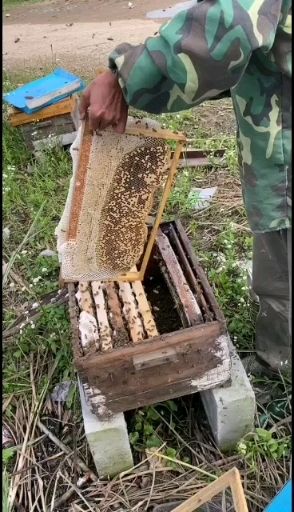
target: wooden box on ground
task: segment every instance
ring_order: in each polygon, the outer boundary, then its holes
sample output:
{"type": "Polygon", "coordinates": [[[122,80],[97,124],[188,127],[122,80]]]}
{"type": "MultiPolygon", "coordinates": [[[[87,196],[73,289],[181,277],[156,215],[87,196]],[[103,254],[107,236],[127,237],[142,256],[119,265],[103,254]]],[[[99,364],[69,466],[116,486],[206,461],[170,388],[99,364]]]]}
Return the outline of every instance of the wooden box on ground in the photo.
{"type": "Polygon", "coordinates": [[[77,115],[77,96],[75,95],[70,98],[64,100],[43,109],[34,114],[30,115],[12,107],[9,117],[9,122],[13,127],[17,127],[22,131],[27,147],[33,151],[39,151],[50,142],[57,142],[64,146],[72,144],[76,134],[78,120],[77,115]]]}
{"type": "Polygon", "coordinates": [[[162,223],[143,283],[68,283],[70,316],[72,328],[75,364],[91,410],[102,420],[113,414],[219,386],[229,380],[231,364],[227,343],[225,322],[204,272],[199,263],[180,222],[162,223]],[[95,317],[93,329],[96,342],[87,344],[87,336],[83,331],[82,316],[89,314],[95,317]]]}

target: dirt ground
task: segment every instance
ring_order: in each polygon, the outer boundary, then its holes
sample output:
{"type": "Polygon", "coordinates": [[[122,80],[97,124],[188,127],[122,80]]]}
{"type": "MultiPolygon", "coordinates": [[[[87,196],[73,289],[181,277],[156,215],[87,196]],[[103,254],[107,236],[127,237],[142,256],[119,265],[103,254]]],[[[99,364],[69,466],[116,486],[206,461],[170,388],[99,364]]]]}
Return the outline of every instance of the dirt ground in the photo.
{"type": "Polygon", "coordinates": [[[151,36],[157,31],[162,21],[146,19],[147,12],[159,9],[167,9],[178,2],[171,0],[132,0],[133,8],[128,8],[129,0],[53,0],[27,5],[15,6],[5,10],[3,33],[3,59],[4,69],[8,71],[44,68],[49,65],[58,66],[63,66],[70,70],[90,77],[94,75],[97,67],[107,63],[107,56],[116,45],[125,41],[135,44],[142,42],[146,37],[151,36]]]}

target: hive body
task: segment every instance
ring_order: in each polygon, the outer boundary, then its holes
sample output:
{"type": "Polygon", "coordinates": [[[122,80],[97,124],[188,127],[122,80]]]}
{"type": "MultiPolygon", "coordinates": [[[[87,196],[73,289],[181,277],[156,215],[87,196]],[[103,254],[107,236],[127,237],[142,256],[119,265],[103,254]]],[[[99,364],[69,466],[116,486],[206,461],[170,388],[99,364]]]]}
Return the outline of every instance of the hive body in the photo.
{"type": "MultiPolygon", "coordinates": [[[[170,163],[170,152],[164,140],[136,135],[119,135],[110,130],[87,138],[88,147],[80,152],[83,135],[83,127],[81,127],[71,149],[73,164],[73,174],[64,213],[56,231],[63,279],[70,281],[84,281],[114,279],[120,275],[129,271],[138,261],[143,252],[147,234],[146,219],[150,210],[155,190],[166,181],[170,163]],[[72,230],[69,225],[76,221],[76,230],[74,236],[70,234],[72,230]],[[81,165],[83,169],[82,180],[80,172],[81,165]],[[80,195],[75,194],[80,187],[80,195]],[[87,150],[89,157],[85,158],[87,150]]],[[[148,120],[148,127],[157,130],[157,124],[148,120]]],[[[129,119],[128,126],[135,126],[136,120],[129,119]]]]}

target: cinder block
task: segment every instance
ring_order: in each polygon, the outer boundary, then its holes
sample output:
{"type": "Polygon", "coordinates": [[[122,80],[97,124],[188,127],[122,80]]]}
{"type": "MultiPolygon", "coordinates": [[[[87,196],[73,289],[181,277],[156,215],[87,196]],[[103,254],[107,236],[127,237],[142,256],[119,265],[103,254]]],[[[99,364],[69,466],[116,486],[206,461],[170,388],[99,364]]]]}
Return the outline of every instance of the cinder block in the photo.
{"type": "Polygon", "coordinates": [[[232,363],[231,376],[231,383],[209,390],[204,391],[200,393],[201,397],[212,432],[216,442],[220,449],[224,451],[234,448],[244,435],[251,431],[254,426],[254,417],[256,404],[255,399],[255,395],[242,363],[234,347],[228,338],[232,363]]]}
{"type": "Polygon", "coordinates": [[[100,421],[91,411],[86,401],[84,390],[79,381],[79,387],[82,410],[85,432],[90,449],[99,477],[111,477],[133,467],[133,459],[129,441],[127,427],[123,413],[112,416],[108,421],[100,421]]]}

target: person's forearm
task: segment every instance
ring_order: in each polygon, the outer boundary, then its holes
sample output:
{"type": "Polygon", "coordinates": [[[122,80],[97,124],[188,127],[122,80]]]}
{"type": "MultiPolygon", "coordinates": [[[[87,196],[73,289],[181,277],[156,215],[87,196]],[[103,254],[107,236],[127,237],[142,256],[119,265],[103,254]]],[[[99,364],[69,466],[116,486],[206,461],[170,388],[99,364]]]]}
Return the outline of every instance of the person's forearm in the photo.
{"type": "Polygon", "coordinates": [[[162,27],[158,36],[147,39],[144,44],[133,46],[126,44],[119,45],[110,56],[109,65],[111,69],[116,70],[121,88],[128,104],[142,110],[155,113],[179,111],[187,109],[230,89],[238,83],[247,65],[251,55],[255,50],[262,48],[267,52],[273,43],[282,8],[283,0],[218,0],[204,0],[191,8],[181,12],[173,19],[162,27]]]}

